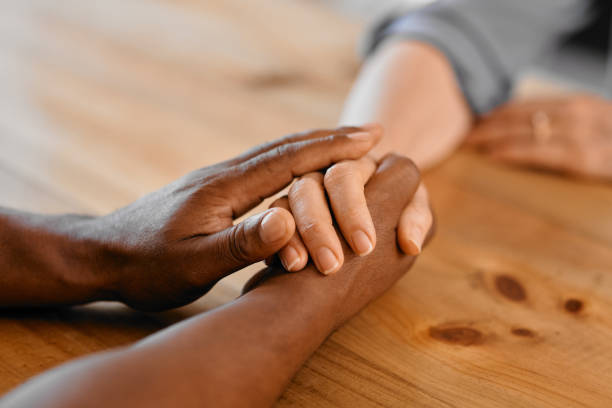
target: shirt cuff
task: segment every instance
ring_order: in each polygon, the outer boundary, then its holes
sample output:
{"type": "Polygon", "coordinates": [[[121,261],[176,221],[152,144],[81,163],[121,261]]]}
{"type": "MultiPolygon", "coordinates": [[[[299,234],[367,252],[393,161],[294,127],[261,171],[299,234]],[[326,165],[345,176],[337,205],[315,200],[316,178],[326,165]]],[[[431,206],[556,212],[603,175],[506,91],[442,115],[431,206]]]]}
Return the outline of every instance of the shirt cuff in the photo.
{"type": "Polygon", "coordinates": [[[417,11],[403,16],[391,15],[382,20],[369,31],[361,45],[361,54],[366,56],[372,53],[384,42],[395,39],[412,40],[428,43],[438,49],[446,56],[454,70],[457,80],[467,101],[474,113],[479,114],[485,114],[509,99],[512,88],[512,79],[491,47],[486,44],[486,39],[479,37],[480,33],[473,31],[450,18],[417,11]]]}

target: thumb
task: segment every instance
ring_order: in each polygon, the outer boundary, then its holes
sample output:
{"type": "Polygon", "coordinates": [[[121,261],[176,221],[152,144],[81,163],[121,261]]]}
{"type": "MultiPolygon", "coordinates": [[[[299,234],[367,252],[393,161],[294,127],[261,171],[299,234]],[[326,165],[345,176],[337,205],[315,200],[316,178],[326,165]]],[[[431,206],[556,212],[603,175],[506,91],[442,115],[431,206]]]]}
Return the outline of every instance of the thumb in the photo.
{"type": "Polygon", "coordinates": [[[206,237],[217,256],[213,263],[220,274],[225,275],[235,271],[273,255],[286,245],[295,232],[295,222],[290,212],[281,208],[273,208],[250,217],[235,226],[206,237]]]}

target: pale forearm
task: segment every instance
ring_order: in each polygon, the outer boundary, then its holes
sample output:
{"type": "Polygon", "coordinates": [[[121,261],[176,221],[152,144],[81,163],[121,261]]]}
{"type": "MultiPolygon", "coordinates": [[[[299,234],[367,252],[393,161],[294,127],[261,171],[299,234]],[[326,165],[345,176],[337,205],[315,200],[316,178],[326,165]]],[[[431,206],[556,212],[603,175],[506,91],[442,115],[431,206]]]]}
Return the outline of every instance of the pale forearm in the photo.
{"type": "Polygon", "coordinates": [[[414,41],[394,41],[384,45],[373,55],[366,62],[346,102],[344,111],[340,119],[341,124],[369,122],[379,122],[385,127],[385,136],[376,149],[378,156],[392,151],[404,154],[412,159],[422,168],[428,168],[438,163],[459,146],[472,121],[472,114],[458,85],[452,68],[444,55],[430,45],[414,41]]]}

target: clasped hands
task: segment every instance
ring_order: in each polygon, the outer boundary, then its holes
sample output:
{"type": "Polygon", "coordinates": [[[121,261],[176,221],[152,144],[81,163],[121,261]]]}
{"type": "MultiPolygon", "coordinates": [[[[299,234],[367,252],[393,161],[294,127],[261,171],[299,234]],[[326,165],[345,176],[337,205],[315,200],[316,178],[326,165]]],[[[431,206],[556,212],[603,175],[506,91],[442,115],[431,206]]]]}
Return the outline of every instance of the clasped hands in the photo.
{"type": "MultiPolygon", "coordinates": [[[[111,214],[88,221],[82,241],[95,246],[96,268],[90,268],[106,294],[135,308],[146,310],[159,310],[184,305],[200,297],[222,278],[250,264],[266,259],[271,262],[277,255],[287,271],[296,272],[306,268],[310,258],[321,274],[333,274],[340,271],[349,251],[366,258],[388,256],[389,251],[376,251],[377,246],[399,247],[408,257],[418,254],[430,231],[433,222],[426,191],[412,162],[392,154],[378,162],[366,155],[382,136],[382,129],[375,125],[298,133],[257,147],[233,159],[195,171],[111,214]],[[234,225],[234,220],[293,182],[288,195],[275,201],[269,209],[234,225]],[[372,220],[371,209],[382,219],[377,226],[372,220]],[[377,185],[368,191],[368,182],[374,176],[377,185]],[[382,230],[385,242],[376,241],[382,230]]],[[[408,266],[397,263],[368,273],[388,273],[393,276],[388,285],[400,277],[408,266]]],[[[386,260],[380,259],[374,264],[383,265],[386,260]]]]}

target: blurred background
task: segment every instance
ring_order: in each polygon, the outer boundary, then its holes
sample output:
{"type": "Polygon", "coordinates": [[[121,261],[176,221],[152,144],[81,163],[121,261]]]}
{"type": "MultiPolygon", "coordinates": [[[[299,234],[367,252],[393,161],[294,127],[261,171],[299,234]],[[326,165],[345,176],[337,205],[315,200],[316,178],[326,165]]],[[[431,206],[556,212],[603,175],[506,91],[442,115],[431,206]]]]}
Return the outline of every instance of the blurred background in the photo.
{"type": "MultiPolygon", "coordinates": [[[[303,129],[335,126],[361,63],[357,48],[364,31],[389,10],[399,7],[421,7],[429,1],[368,0],[103,0],[0,0],[0,205],[47,213],[70,212],[105,214],[193,170],[231,157],[257,144],[303,129]]],[[[399,284],[330,339],[308,364],[285,394],[287,406],[360,406],[382,398],[404,407],[407,399],[454,406],[463,395],[464,406],[527,406],[550,399],[550,406],[570,406],[581,398],[602,403],[610,373],[610,337],[612,238],[612,194],[608,184],[589,183],[495,164],[470,151],[460,151],[425,176],[439,221],[439,234],[412,270],[399,284]],[[476,327],[485,334],[485,347],[463,347],[430,338],[429,328],[448,323],[476,327]],[[510,275],[524,286],[528,297],[522,304],[501,296],[495,282],[510,275]],[[562,307],[568,298],[584,299],[584,309],[573,315],[562,307]]],[[[113,303],[118,314],[88,313],[99,304],[40,318],[34,312],[19,331],[18,319],[1,318],[2,342],[14,357],[0,364],[0,392],[49,367],[76,356],[134,341],[162,326],[234,299],[257,265],[223,281],[211,294],[185,309],[147,317],[113,303]],[[121,327],[121,316],[130,316],[121,327]]],[[[598,85],[607,74],[600,54],[570,49],[545,56],[523,73],[517,94],[561,94],[571,90],[603,91],[598,85]]]]}
{"type": "MultiPolygon", "coordinates": [[[[11,187],[0,198],[0,204],[50,211],[72,208],[105,212],[129,201],[191,169],[234,155],[248,146],[302,128],[334,125],[360,63],[356,50],[359,39],[368,25],[395,7],[419,7],[429,2],[424,0],[285,0],[272,0],[254,4],[237,1],[110,1],[99,2],[32,0],[0,3],[0,129],[2,140],[0,163],[5,172],[27,178],[28,183],[19,183],[11,175],[0,180],[11,187]],[[39,197],[24,186],[39,183],[70,205],[42,205],[39,197]]],[[[545,56],[539,65],[553,69],[532,68],[526,75],[531,92],[550,92],[588,86],[590,80],[602,77],[601,64],[588,64],[589,58],[581,58],[579,67],[567,52],[561,64],[556,56],[545,56]]]]}

